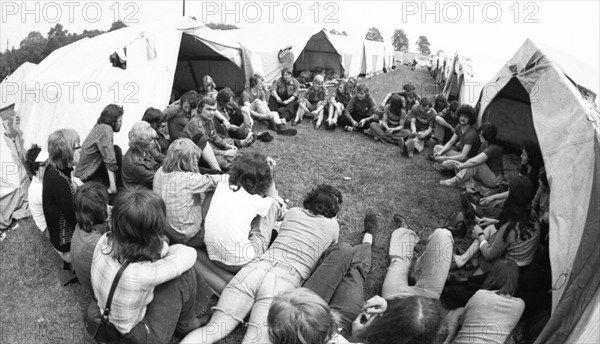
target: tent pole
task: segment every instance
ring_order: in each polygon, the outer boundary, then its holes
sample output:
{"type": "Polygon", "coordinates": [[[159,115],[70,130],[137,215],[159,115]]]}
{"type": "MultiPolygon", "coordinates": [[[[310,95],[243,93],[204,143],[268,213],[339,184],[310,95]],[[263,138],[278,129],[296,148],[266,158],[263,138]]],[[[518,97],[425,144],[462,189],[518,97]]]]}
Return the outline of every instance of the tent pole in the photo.
{"type": "Polygon", "coordinates": [[[183,4],[182,8],[183,12],[183,16],[185,16],[185,0],[183,0],[183,4]]]}

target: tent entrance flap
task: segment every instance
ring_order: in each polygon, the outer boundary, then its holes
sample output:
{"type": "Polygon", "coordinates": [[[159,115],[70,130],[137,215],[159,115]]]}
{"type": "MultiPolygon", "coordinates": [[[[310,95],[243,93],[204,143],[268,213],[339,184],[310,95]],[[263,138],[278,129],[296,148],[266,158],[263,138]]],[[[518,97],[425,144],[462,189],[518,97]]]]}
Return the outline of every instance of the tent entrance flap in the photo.
{"type": "Polygon", "coordinates": [[[485,110],[482,117],[482,122],[489,122],[495,124],[498,129],[497,139],[505,145],[518,149],[522,144],[525,139],[533,141],[537,143],[538,139],[533,123],[531,105],[528,94],[517,78],[512,78],[506,86],[498,93],[494,99],[485,110]]]}
{"type": "Polygon", "coordinates": [[[180,94],[190,90],[198,90],[201,85],[202,79],[205,75],[210,75],[216,83],[218,88],[227,87],[231,88],[235,93],[241,93],[245,86],[245,78],[244,71],[234,63],[211,48],[200,40],[190,35],[184,33],[182,36],[177,65],[174,78],[173,89],[180,94]]]}

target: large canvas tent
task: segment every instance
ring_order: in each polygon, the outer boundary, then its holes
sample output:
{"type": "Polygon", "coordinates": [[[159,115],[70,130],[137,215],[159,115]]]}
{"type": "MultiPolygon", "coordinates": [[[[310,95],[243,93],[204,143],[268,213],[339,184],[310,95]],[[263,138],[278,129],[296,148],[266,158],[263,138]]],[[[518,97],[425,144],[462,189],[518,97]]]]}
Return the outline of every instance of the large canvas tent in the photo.
{"type": "Polygon", "coordinates": [[[243,85],[245,76],[253,72],[252,60],[237,43],[229,41],[192,19],[182,18],[178,20],[128,27],[76,42],[56,51],[41,62],[39,66],[23,80],[19,102],[15,103],[15,110],[20,118],[26,146],[35,143],[45,146],[48,135],[58,128],[73,128],[85,139],[104,107],[112,103],[123,105],[125,112],[121,131],[115,135],[115,143],[125,150],[128,142],[128,133],[133,123],[140,120],[145,110],[150,106],[162,109],[168,104],[173,89],[195,89],[204,74],[211,74],[217,81],[227,85],[243,85]],[[119,50],[126,57],[126,69],[113,66],[108,57],[119,50]],[[220,78],[230,78],[226,82],[220,78]]]}
{"type": "Polygon", "coordinates": [[[20,66],[11,74],[4,79],[0,84],[0,110],[15,103],[16,99],[17,99],[18,89],[21,82],[37,65],[37,64],[26,62],[20,66]]]}
{"type": "Polygon", "coordinates": [[[355,77],[361,74],[363,55],[364,48],[363,47],[363,39],[352,36],[330,35],[330,38],[337,51],[339,51],[342,56],[342,63],[344,70],[344,77],[355,77]]]}
{"type": "MultiPolygon", "coordinates": [[[[574,73],[555,61],[552,56],[528,39],[484,89],[480,98],[479,122],[493,122],[498,128],[498,138],[507,145],[519,146],[526,139],[539,141],[551,189],[550,208],[550,259],[552,271],[552,316],[535,343],[599,343],[600,303],[600,241],[600,115],[589,98],[593,87],[579,82],[574,73]]],[[[588,69],[587,73],[597,75],[597,71],[588,69]]]]}
{"type": "Polygon", "coordinates": [[[279,27],[267,27],[263,28],[253,27],[242,29],[223,31],[221,34],[230,40],[237,42],[259,59],[262,72],[266,82],[271,82],[280,77],[283,66],[289,63],[294,71],[313,70],[319,68],[332,70],[339,75],[343,75],[342,55],[333,44],[329,35],[326,31],[320,28],[301,28],[290,26],[281,26],[279,27]]]}
{"type": "Polygon", "coordinates": [[[456,52],[450,63],[450,70],[446,80],[442,94],[450,101],[457,101],[462,104],[474,105],[478,100],[483,84],[479,82],[474,78],[473,65],[471,59],[465,57],[457,53],[456,52]]]}

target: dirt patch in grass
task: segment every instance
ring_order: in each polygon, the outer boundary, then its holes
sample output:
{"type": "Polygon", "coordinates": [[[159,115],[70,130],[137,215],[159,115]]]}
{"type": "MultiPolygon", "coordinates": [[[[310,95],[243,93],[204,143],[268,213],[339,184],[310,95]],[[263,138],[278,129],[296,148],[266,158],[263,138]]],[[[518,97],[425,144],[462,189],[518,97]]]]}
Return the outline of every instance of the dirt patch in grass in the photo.
{"type": "MultiPolygon", "coordinates": [[[[314,130],[306,118],[304,123],[298,126],[299,134],[293,137],[278,136],[270,143],[257,142],[251,149],[273,157],[277,162],[275,179],[281,196],[290,200],[289,207],[301,206],[304,195],[318,183],[329,183],[343,192],[343,204],[339,216],[341,231],[340,240],[354,244],[360,243],[365,212],[370,209],[378,214],[380,230],[375,237],[373,252],[373,265],[365,287],[366,298],[380,293],[388,262],[387,253],[391,232],[395,229],[391,219],[394,213],[403,214],[422,240],[416,248],[416,256],[423,250],[425,241],[430,233],[442,224],[449,213],[459,208],[457,189],[440,187],[437,182],[442,178],[425,158],[432,148],[428,146],[423,154],[418,154],[412,159],[400,157],[398,147],[377,142],[371,138],[354,132],[314,130]]],[[[0,317],[2,343],[90,343],[81,321],[84,308],[90,300],[78,285],[62,286],[57,277],[62,264],[48,242],[37,230],[31,219],[20,221],[21,228],[9,233],[7,239],[0,244],[0,306],[2,310],[0,317]]],[[[358,81],[367,84],[378,103],[388,92],[399,91],[405,83],[414,83],[422,96],[431,96],[439,92],[429,74],[424,71],[413,71],[401,66],[399,70],[358,81]]],[[[245,329],[241,327],[221,343],[240,343],[245,329]]]]}

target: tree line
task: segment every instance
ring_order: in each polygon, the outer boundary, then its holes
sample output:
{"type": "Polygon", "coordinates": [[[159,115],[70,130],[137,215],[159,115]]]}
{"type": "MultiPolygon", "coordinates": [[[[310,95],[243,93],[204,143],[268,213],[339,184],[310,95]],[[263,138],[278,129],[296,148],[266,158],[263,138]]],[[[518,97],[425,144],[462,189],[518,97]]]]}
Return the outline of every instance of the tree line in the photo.
{"type": "MultiPolygon", "coordinates": [[[[403,29],[395,29],[392,38],[392,44],[394,47],[395,51],[408,52],[409,48],[409,40],[406,33],[403,29]]],[[[427,55],[427,56],[431,54],[430,45],[431,45],[426,36],[423,35],[419,37],[416,43],[418,52],[419,52],[423,55],[427,55]]],[[[382,35],[379,30],[375,27],[371,27],[367,32],[365,39],[368,40],[383,42],[384,40],[382,35]]]]}

